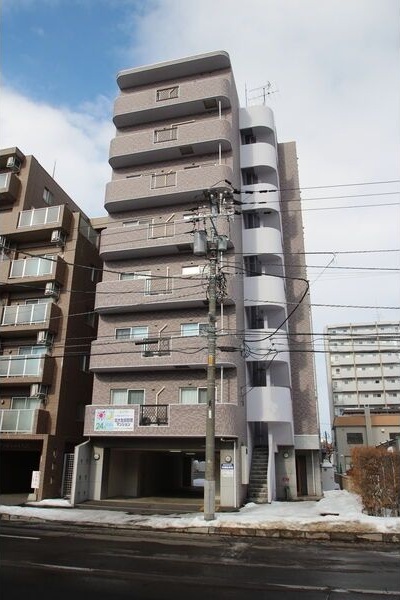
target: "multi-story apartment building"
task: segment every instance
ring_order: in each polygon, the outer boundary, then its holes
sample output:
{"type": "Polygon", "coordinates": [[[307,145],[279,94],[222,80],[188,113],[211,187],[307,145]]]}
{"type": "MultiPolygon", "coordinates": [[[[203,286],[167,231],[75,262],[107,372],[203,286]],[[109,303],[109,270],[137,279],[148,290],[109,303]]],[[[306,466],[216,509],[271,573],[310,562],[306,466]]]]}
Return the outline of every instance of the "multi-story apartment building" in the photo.
{"type": "Polygon", "coordinates": [[[400,322],[389,322],[357,323],[333,325],[325,329],[327,371],[331,417],[333,428],[337,469],[341,472],[345,472],[351,467],[351,450],[356,445],[364,445],[375,446],[391,440],[400,435],[400,322]]]}
{"type": "Polygon", "coordinates": [[[277,144],[273,115],[267,106],[240,109],[229,57],[226,52],[215,52],[121,72],[117,79],[120,90],[113,115],[117,133],[110,146],[111,182],[107,184],[105,202],[110,220],[101,235],[100,254],[104,261],[103,281],[97,285],[96,310],[99,315],[98,339],[92,344],[91,369],[94,374],[93,404],[86,410],[85,433],[91,440],[77,450],[75,499],[154,495],[193,489],[205,456],[209,258],[200,254],[198,241],[214,235],[221,240],[218,265],[215,436],[217,497],[221,506],[239,506],[246,497],[261,501],[320,493],[319,438],[312,354],[291,352],[309,338],[310,322],[299,197],[295,144],[277,144]],[[207,192],[223,188],[227,202],[217,211],[211,209],[207,192]]]}
{"type": "Polygon", "coordinates": [[[58,496],[68,491],[68,457],[73,456],[74,448],[82,439],[85,404],[91,401],[93,376],[89,371],[90,342],[95,336],[97,318],[93,311],[95,285],[101,273],[101,262],[98,254],[97,237],[86,216],[32,156],[26,156],[17,148],[0,150],[0,387],[1,493],[32,492],[39,499],[58,496]],[[33,490],[31,486],[33,472],[37,473],[33,490]]]}

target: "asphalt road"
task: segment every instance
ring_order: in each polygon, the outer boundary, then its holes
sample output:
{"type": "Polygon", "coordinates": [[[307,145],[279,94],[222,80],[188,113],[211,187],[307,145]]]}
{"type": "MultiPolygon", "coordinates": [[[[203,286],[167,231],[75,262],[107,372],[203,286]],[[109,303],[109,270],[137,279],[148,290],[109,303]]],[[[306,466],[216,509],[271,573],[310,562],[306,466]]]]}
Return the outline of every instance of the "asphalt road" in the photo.
{"type": "Polygon", "coordinates": [[[181,600],[275,600],[372,600],[384,598],[400,598],[400,549],[373,545],[335,545],[327,543],[285,541],[246,537],[236,537],[127,531],[42,524],[1,523],[0,530],[1,564],[0,577],[1,600],[24,600],[28,597],[43,600],[60,600],[64,598],[75,600],[164,600],[168,599],[181,600]]]}

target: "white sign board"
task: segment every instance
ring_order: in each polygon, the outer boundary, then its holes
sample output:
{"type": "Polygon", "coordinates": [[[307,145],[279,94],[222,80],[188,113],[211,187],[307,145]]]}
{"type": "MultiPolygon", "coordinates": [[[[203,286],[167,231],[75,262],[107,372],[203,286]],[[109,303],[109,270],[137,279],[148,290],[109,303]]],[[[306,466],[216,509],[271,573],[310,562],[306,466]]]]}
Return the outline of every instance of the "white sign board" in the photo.
{"type": "Polygon", "coordinates": [[[96,409],[95,412],[94,431],[116,432],[119,431],[134,431],[134,409],[115,409],[111,408],[109,409],[96,409]]]}
{"type": "Polygon", "coordinates": [[[36,489],[38,489],[40,486],[40,471],[32,471],[31,484],[31,488],[36,489]]]}

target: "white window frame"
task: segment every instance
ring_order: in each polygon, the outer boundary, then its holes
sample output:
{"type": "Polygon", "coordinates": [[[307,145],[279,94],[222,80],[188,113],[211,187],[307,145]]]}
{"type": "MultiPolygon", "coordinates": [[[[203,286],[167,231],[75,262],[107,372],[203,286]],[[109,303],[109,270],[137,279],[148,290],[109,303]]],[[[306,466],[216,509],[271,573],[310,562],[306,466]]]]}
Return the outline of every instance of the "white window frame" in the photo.
{"type": "Polygon", "coordinates": [[[129,405],[131,406],[136,405],[145,405],[145,388],[114,388],[110,390],[110,405],[129,405]],[[129,392],[142,392],[143,398],[142,402],[129,402],[129,392]],[[114,402],[113,397],[115,391],[125,396],[123,402],[114,402]]]}
{"type": "Polygon", "coordinates": [[[206,335],[208,332],[208,323],[193,323],[189,322],[191,323],[182,323],[181,326],[181,337],[193,337],[201,335],[206,335]],[[191,327],[193,332],[191,332],[185,332],[185,326],[188,326],[189,331],[191,327]]]}
{"type": "Polygon", "coordinates": [[[194,387],[184,386],[179,388],[179,403],[183,405],[190,405],[207,404],[207,387],[194,387]],[[183,401],[183,395],[185,391],[196,392],[196,401],[192,402],[183,401]],[[201,402],[200,399],[202,394],[204,398],[205,393],[205,399],[201,402]]]}
{"type": "Polygon", "coordinates": [[[43,193],[43,200],[48,206],[52,206],[54,203],[54,194],[46,187],[45,186],[43,193]]]}

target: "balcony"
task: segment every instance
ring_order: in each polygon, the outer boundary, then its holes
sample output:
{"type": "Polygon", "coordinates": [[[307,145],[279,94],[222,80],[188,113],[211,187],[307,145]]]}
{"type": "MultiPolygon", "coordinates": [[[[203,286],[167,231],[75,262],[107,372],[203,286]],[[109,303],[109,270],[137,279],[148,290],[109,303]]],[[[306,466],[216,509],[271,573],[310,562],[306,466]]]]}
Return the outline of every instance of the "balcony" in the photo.
{"type": "Polygon", "coordinates": [[[0,232],[6,235],[8,239],[20,242],[32,242],[41,241],[50,243],[52,231],[56,229],[61,231],[66,234],[70,233],[72,222],[72,214],[68,206],[63,205],[34,209],[19,212],[15,225],[10,229],[5,229],[3,232],[3,227],[0,227],[0,232]]]}
{"type": "Polygon", "coordinates": [[[260,228],[255,228],[243,230],[243,251],[247,254],[255,255],[266,254],[273,254],[282,255],[283,253],[281,233],[278,229],[270,227],[258,227],[260,228]]]}
{"type": "Polygon", "coordinates": [[[7,409],[3,410],[0,410],[0,433],[15,433],[38,434],[43,434],[48,432],[48,411],[41,409],[7,409]]]}
{"type": "Polygon", "coordinates": [[[0,173],[0,210],[3,208],[8,208],[12,206],[16,201],[18,197],[21,186],[21,182],[17,175],[10,171],[6,172],[0,173]]]}
{"type": "Polygon", "coordinates": [[[242,189],[248,192],[253,192],[248,194],[244,193],[241,198],[243,211],[250,210],[252,211],[261,209],[263,211],[271,211],[280,212],[280,198],[278,189],[276,185],[269,182],[268,176],[262,177],[260,175],[259,182],[250,185],[242,184],[242,189]],[[257,193],[266,190],[268,190],[268,193],[257,193]]]}
{"type": "Polygon", "coordinates": [[[269,107],[261,105],[256,105],[239,109],[239,125],[241,130],[252,129],[265,129],[271,132],[275,132],[275,127],[273,111],[269,107]]]}
{"type": "Polygon", "coordinates": [[[65,283],[66,269],[66,262],[59,256],[53,255],[48,258],[40,257],[24,258],[0,263],[0,280],[5,282],[8,291],[13,289],[20,290],[22,282],[24,287],[31,286],[35,288],[42,284],[49,282],[54,281],[61,285],[65,283]]]}
{"type": "Polygon", "coordinates": [[[35,383],[42,383],[46,385],[50,385],[53,377],[54,363],[54,358],[50,356],[23,356],[14,355],[12,356],[0,356],[0,380],[2,386],[9,385],[25,385],[35,383]]]}
{"type": "Polygon", "coordinates": [[[253,144],[242,145],[240,149],[240,163],[242,169],[254,168],[259,176],[262,176],[264,170],[265,171],[272,170],[277,171],[277,153],[274,145],[266,142],[257,142],[253,144]]]}
{"type": "MultiPolygon", "coordinates": [[[[99,283],[96,288],[95,311],[102,314],[111,313],[122,313],[142,311],[152,311],[166,309],[205,307],[208,303],[204,286],[206,282],[198,276],[189,277],[168,277],[156,279],[112,280],[99,283]]],[[[237,296],[236,283],[235,278],[229,278],[227,282],[226,296],[223,304],[234,304],[237,296]]]]}
{"type": "MultiPolygon", "coordinates": [[[[191,405],[174,404],[170,403],[167,407],[167,424],[141,424],[141,418],[146,415],[147,405],[130,405],[112,406],[108,404],[104,405],[90,405],[86,407],[84,431],[84,436],[115,437],[180,437],[205,437],[207,407],[205,404],[191,405]]],[[[238,436],[243,428],[243,408],[233,404],[221,404],[217,403],[215,409],[215,435],[220,437],[227,436],[238,436]]],[[[164,415],[165,405],[159,405],[159,409],[164,415]]],[[[150,405],[149,410],[154,411],[154,405],[150,405]]]]}
{"type": "MultiPolygon", "coordinates": [[[[103,260],[114,260],[150,256],[179,254],[183,251],[188,252],[193,252],[193,222],[175,221],[150,223],[146,226],[141,224],[139,231],[134,227],[109,227],[102,231],[100,250],[100,255],[103,260]]],[[[219,218],[217,228],[220,235],[233,235],[229,231],[229,224],[226,218],[219,218]]]]}
{"type": "Polygon", "coordinates": [[[244,278],[244,288],[245,292],[244,305],[249,306],[264,305],[267,299],[267,306],[273,305],[280,306],[285,305],[286,301],[284,281],[281,278],[267,275],[259,275],[261,276],[247,277],[244,278]]]}
{"type": "Polygon", "coordinates": [[[255,387],[250,390],[247,395],[247,422],[293,422],[291,395],[290,388],[284,387],[274,387],[255,387]]]}
{"type": "Polygon", "coordinates": [[[20,336],[22,332],[27,334],[41,330],[47,330],[51,333],[57,333],[59,326],[61,314],[61,310],[59,306],[52,302],[48,303],[44,303],[4,306],[1,318],[0,333],[1,337],[15,337],[20,336]]]}
{"type": "Polygon", "coordinates": [[[230,123],[224,119],[206,119],[169,128],[165,128],[154,131],[154,127],[143,131],[118,136],[111,141],[109,164],[113,169],[133,167],[144,164],[180,160],[183,156],[190,155],[194,157],[209,154],[218,154],[220,147],[222,152],[232,151],[232,131],[230,123]],[[155,133],[164,134],[161,139],[170,138],[165,141],[155,142],[155,133]]]}
{"type": "Polygon", "coordinates": [[[110,213],[152,207],[158,207],[175,204],[188,203],[199,199],[203,192],[213,186],[219,181],[233,181],[233,172],[231,168],[225,165],[220,165],[215,161],[208,164],[194,165],[175,172],[164,174],[164,181],[155,182],[153,178],[140,175],[121,179],[114,179],[106,185],[106,194],[105,207],[110,213]]]}
{"type": "MultiPolygon", "coordinates": [[[[179,83],[177,96],[162,100],[157,98],[156,89],[153,88],[121,94],[117,99],[114,106],[114,123],[117,128],[123,128],[156,121],[162,121],[206,113],[218,109],[218,102],[222,103],[220,109],[225,110],[231,107],[231,84],[226,78],[216,78],[205,83],[203,79],[198,79],[179,83]]],[[[160,88],[166,86],[160,84],[160,88]]]]}
{"type": "Polygon", "coordinates": [[[272,328],[266,328],[264,329],[246,329],[245,338],[246,336],[246,348],[248,348],[250,354],[245,359],[249,361],[254,361],[256,356],[260,356],[260,360],[265,360],[265,356],[270,355],[271,358],[277,351],[279,353],[274,360],[274,363],[283,361],[288,363],[290,362],[289,349],[289,343],[287,334],[285,330],[272,328]]]}
{"type": "MultiPolygon", "coordinates": [[[[189,336],[191,337],[166,338],[167,344],[153,343],[151,339],[146,346],[137,344],[132,340],[117,340],[105,343],[101,340],[97,340],[92,343],[90,370],[95,373],[110,372],[124,372],[181,369],[206,369],[208,355],[207,336],[189,336]]],[[[235,368],[240,360],[239,352],[233,352],[217,350],[216,367],[235,368]]],[[[232,336],[223,336],[223,347],[238,348],[237,339],[232,336]]]]}

